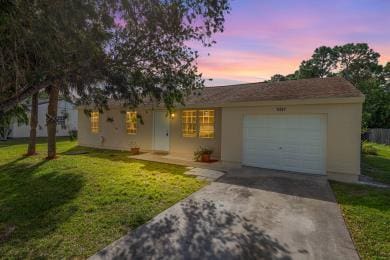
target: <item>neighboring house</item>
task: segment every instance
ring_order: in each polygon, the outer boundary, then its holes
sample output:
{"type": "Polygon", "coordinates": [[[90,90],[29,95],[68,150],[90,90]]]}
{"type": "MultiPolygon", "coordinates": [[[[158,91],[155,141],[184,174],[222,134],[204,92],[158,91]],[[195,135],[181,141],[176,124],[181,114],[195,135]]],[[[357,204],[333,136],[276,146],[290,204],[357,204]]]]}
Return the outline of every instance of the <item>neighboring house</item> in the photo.
{"type": "Polygon", "coordinates": [[[186,106],[177,108],[174,114],[168,116],[166,110],[145,105],[135,111],[126,111],[117,103],[110,104],[110,110],[103,113],[92,112],[90,117],[83,112],[86,107],[79,107],[79,145],[124,150],[128,150],[136,143],[143,151],[164,151],[177,156],[191,157],[194,151],[201,146],[213,149],[215,158],[225,162],[238,163],[242,165],[306,173],[327,175],[329,179],[352,182],[357,181],[360,173],[360,141],[363,94],[349,82],[341,78],[296,80],[271,83],[256,83],[204,88],[199,95],[192,95],[186,101],[186,106]],[[137,114],[143,117],[144,125],[136,118],[137,114]]]}
{"type": "MultiPolygon", "coordinates": [[[[77,107],[73,104],[64,100],[58,100],[57,125],[57,136],[68,136],[70,131],[77,130],[78,114],[77,107]]],[[[37,137],[47,137],[46,114],[47,114],[48,102],[47,100],[40,100],[38,106],[38,116],[37,137]]],[[[19,125],[15,123],[12,127],[12,131],[10,137],[15,138],[25,137],[29,137],[30,131],[30,125],[19,125]]],[[[30,115],[28,112],[28,116],[30,119],[30,115]]]]}

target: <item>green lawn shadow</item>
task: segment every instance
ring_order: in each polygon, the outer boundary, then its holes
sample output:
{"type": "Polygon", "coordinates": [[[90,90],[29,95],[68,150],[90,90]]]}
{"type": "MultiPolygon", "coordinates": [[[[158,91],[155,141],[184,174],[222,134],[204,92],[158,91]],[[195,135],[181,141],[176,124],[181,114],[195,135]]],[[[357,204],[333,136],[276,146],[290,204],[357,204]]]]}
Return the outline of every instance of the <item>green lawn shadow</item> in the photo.
{"type": "Polygon", "coordinates": [[[386,184],[390,184],[390,158],[383,157],[381,156],[367,155],[363,155],[362,158],[362,174],[373,178],[378,181],[382,182],[386,184]]]}
{"type": "Polygon", "coordinates": [[[338,202],[347,205],[356,206],[375,209],[384,212],[388,212],[390,209],[390,189],[386,188],[374,187],[366,186],[368,185],[358,184],[345,183],[334,181],[330,181],[330,184],[335,192],[338,194],[337,198],[338,202]]]}
{"type": "Polygon", "coordinates": [[[131,157],[131,153],[127,151],[112,150],[108,149],[93,148],[80,146],[76,146],[59,154],[62,156],[73,156],[75,157],[80,156],[84,156],[108,160],[117,162],[128,163],[138,163],[142,164],[141,169],[149,171],[161,171],[168,172],[172,174],[176,174],[181,175],[188,177],[194,177],[184,174],[187,170],[185,166],[178,165],[174,164],[135,159],[131,157]],[[78,155],[78,154],[73,155],[69,155],[69,153],[79,152],[80,151],[85,151],[86,153],[78,155]]]}
{"type": "Polygon", "coordinates": [[[38,173],[41,166],[47,162],[46,159],[34,164],[23,162],[23,157],[1,166],[0,171],[0,210],[0,229],[0,234],[11,227],[13,230],[9,237],[4,237],[0,240],[0,244],[23,244],[30,240],[45,237],[72,216],[78,209],[71,205],[67,207],[63,206],[75,198],[84,184],[84,180],[82,175],[71,173],[63,173],[53,170],[43,173],[38,173]]]}

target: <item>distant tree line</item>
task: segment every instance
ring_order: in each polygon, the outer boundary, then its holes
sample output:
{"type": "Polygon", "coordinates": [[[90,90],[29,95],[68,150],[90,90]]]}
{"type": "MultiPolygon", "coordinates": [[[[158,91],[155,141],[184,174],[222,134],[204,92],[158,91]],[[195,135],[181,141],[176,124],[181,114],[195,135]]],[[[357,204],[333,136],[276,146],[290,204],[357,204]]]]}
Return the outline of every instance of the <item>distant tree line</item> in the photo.
{"type": "Polygon", "coordinates": [[[316,49],[310,59],[302,61],[298,69],[294,73],[287,75],[276,74],[271,77],[270,81],[272,82],[301,79],[310,78],[321,78],[339,76],[343,77],[356,86],[366,97],[363,108],[363,128],[390,128],[390,61],[385,65],[381,65],[378,61],[380,54],[376,52],[365,43],[351,43],[333,47],[322,46],[316,49]]]}

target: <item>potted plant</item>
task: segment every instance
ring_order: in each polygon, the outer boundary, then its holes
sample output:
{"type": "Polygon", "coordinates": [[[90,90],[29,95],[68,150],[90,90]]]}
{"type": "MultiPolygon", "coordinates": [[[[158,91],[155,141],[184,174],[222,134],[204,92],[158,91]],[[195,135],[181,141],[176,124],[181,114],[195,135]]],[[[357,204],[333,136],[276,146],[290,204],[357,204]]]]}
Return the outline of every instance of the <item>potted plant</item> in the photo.
{"type": "Polygon", "coordinates": [[[209,148],[203,147],[199,147],[199,149],[198,150],[194,152],[194,159],[195,161],[210,162],[211,160],[211,155],[213,152],[213,150],[209,148]]]}
{"type": "Polygon", "coordinates": [[[133,155],[137,155],[140,154],[140,147],[135,143],[137,142],[131,142],[131,152],[133,155]]]}

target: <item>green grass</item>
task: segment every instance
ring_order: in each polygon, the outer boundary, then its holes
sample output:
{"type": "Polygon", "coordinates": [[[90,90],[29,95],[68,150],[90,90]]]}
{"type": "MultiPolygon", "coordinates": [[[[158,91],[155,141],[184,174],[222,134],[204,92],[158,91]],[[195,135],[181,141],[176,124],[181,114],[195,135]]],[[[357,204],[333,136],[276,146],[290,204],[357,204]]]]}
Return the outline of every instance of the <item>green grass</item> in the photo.
{"type": "Polygon", "coordinates": [[[337,200],[341,207],[345,221],[351,234],[355,244],[362,259],[390,259],[390,189],[383,189],[354,184],[349,184],[330,182],[335,193],[337,200]]]}
{"type": "Polygon", "coordinates": [[[362,154],[362,174],[369,176],[378,181],[383,183],[390,184],[390,145],[384,145],[372,143],[371,144],[377,151],[379,155],[372,155],[362,154]]]}
{"type": "MultiPolygon", "coordinates": [[[[355,244],[362,259],[390,259],[390,189],[384,189],[355,184],[349,184],[334,182],[330,182],[335,193],[337,200],[341,207],[347,225],[355,244]]],[[[371,144],[377,151],[378,155],[369,155],[363,154],[362,161],[362,173],[373,178],[378,181],[390,184],[390,146],[375,144],[371,144]]]]}
{"type": "Polygon", "coordinates": [[[206,183],[183,174],[186,169],[181,166],[133,160],[129,158],[127,152],[76,147],[76,143],[62,139],[58,141],[59,158],[51,161],[45,160],[46,140],[40,139],[38,146],[39,156],[25,157],[21,156],[26,150],[26,140],[19,140],[0,142],[0,256],[8,259],[65,258],[76,257],[83,258],[89,256],[125,234],[129,229],[133,229],[149,220],[154,216],[205,185],[206,183]],[[64,155],[65,150],[88,150],[89,154],[75,155],[64,155]]]}

